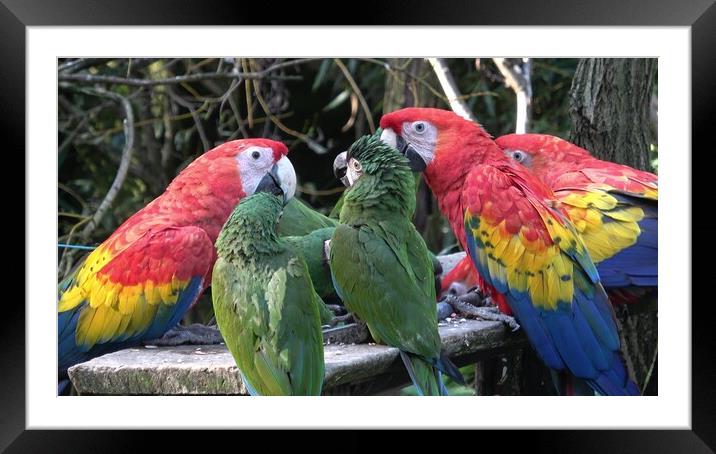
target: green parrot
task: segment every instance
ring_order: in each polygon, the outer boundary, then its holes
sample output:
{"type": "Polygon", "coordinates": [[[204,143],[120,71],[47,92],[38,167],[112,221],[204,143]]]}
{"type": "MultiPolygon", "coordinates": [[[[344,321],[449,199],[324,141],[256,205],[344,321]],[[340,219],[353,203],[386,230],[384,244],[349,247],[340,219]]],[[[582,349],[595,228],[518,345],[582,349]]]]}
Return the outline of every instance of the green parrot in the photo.
{"type": "Polygon", "coordinates": [[[265,192],[258,192],[239,203],[224,226],[216,242],[217,256],[212,278],[212,298],[217,323],[229,350],[232,354],[250,395],[320,395],[324,378],[323,340],[319,310],[321,302],[313,287],[306,262],[293,246],[277,235],[277,224],[283,207],[280,196],[265,192]]]}
{"type": "MultiPolygon", "coordinates": [[[[325,304],[324,300],[331,298],[337,299],[338,297],[334,288],[328,263],[328,258],[325,253],[324,243],[331,238],[334,232],[335,227],[325,227],[301,236],[286,236],[281,238],[288,246],[292,247],[296,254],[300,255],[306,263],[313,286],[320,300],[319,309],[322,325],[333,326],[342,321],[347,321],[350,317],[337,315],[325,304]]],[[[338,309],[338,306],[331,306],[338,309]]]]}
{"type": "Polygon", "coordinates": [[[322,324],[332,326],[340,321],[344,321],[346,317],[336,316],[325,304],[323,300],[330,298],[338,298],[332,282],[327,258],[325,254],[324,243],[331,238],[338,221],[327,217],[295,198],[291,198],[285,206],[278,227],[278,234],[299,254],[304,258],[315,290],[322,300],[319,306],[322,324]]]}
{"type": "Polygon", "coordinates": [[[442,351],[439,336],[433,267],[427,246],[411,222],[411,216],[415,209],[414,177],[409,167],[409,161],[375,136],[365,136],[352,144],[345,156],[338,156],[348,165],[345,176],[349,185],[340,214],[340,222],[328,246],[331,270],[335,288],[349,310],[366,323],[371,334],[376,341],[398,348],[409,375],[420,395],[448,395],[442,380],[441,371],[461,383],[465,381],[457,368],[442,351]]]}
{"type": "MultiPolygon", "coordinates": [[[[306,260],[314,287],[316,291],[322,299],[337,298],[331,277],[323,246],[325,241],[331,238],[335,227],[339,224],[338,220],[324,215],[297,198],[292,198],[285,206],[279,223],[278,232],[285,240],[295,245],[306,260]]],[[[322,313],[322,320],[324,324],[333,324],[337,319],[332,318],[333,313],[326,308],[322,313]]],[[[440,263],[434,255],[429,252],[437,276],[441,271],[440,263]]],[[[420,173],[413,173],[418,183],[419,183],[420,173]]],[[[342,207],[343,196],[338,201],[342,207]]],[[[379,131],[374,137],[380,137],[379,131]]]]}
{"type": "Polygon", "coordinates": [[[330,218],[313,209],[304,202],[296,198],[291,198],[284,208],[283,214],[279,223],[278,232],[280,236],[303,236],[320,229],[328,227],[334,227],[338,225],[337,219],[330,218]]]}
{"type": "Polygon", "coordinates": [[[302,255],[308,267],[315,291],[323,298],[328,297],[336,297],[335,291],[332,280],[324,247],[325,242],[331,238],[335,229],[334,227],[326,227],[314,231],[302,236],[289,236],[281,237],[284,241],[292,246],[296,251],[302,255]]]}

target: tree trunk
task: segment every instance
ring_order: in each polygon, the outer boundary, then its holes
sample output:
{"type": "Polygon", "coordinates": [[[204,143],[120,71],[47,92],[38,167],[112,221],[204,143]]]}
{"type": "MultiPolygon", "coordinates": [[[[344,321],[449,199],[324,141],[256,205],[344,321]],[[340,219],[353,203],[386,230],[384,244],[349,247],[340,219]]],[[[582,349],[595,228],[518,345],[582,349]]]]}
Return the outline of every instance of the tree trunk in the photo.
{"type": "Polygon", "coordinates": [[[432,76],[432,70],[426,61],[421,58],[394,58],[387,61],[392,68],[401,68],[389,72],[387,76],[385,90],[383,105],[383,114],[405,107],[430,107],[435,105],[435,97],[425,86],[417,81],[432,76]]]}
{"type": "MultiPolygon", "coordinates": [[[[657,65],[657,59],[582,59],[577,66],[570,92],[570,111],[573,123],[570,137],[571,141],[584,148],[600,159],[621,163],[644,170],[650,170],[649,157],[649,147],[652,142],[652,131],[653,119],[649,117],[652,110],[652,86],[657,65]]],[[[641,302],[619,308],[617,315],[622,342],[622,349],[630,372],[645,394],[655,394],[657,345],[657,310],[651,297],[641,302]]]]}
{"type": "Polygon", "coordinates": [[[577,66],[570,92],[570,112],[572,120],[571,141],[588,150],[601,159],[620,163],[644,170],[650,170],[649,157],[649,147],[651,143],[650,103],[652,96],[652,86],[657,66],[657,59],[598,59],[582,59],[577,66]]]}

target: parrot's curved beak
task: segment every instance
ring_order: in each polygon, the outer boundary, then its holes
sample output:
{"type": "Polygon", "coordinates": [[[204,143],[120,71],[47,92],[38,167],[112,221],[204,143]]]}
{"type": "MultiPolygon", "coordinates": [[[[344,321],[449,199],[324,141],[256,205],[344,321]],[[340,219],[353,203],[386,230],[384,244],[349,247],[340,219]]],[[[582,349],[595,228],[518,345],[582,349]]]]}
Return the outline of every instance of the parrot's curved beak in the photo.
{"type": "Polygon", "coordinates": [[[347,152],[344,151],[336,156],[334,160],[333,167],[334,175],[341,181],[344,186],[348,187],[349,183],[346,176],[347,168],[347,152]]]}
{"type": "Polygon", "coordinates": [[[410,143],[405,140],[401,135],[397,135],[391,128],[385,128],[381,134],[381,140],[388,145],[395,148],[409,160],[409,165],[412,171],[417,172],[421,172],[425,170],[427,166],[426,162],[410,143]]]}
{"type": "Polygon", "coordinates": [[[260,181],[255,192],[267,192],[282,197],[284,205],[294,196],[297,184],[295,171],[291,162],[287,157],[283,156],[260,181]]]}

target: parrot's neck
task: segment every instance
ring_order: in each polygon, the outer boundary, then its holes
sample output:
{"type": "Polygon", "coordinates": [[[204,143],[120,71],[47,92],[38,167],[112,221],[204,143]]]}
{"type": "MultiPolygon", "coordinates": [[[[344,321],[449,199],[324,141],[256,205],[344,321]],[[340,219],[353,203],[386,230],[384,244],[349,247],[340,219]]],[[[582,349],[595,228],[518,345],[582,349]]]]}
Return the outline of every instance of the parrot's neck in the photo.
{"type": "Polygon", "coordinates": [[[444,142],[436,152],[435,157],[428,167],[425,173],[426,182],[437,199],[440,210],[447,218],[455,235],[463,248],[467,250],[466,239],[463,222],[465,209],[462,204],[462,194],[467,176],[474,167],[481,164],[496,164],[509,162],[497,145],[483,129],[473,133],[461,135],[455,135],[444,142]]]}
{"type": "Polygon", "coordinates": [[[231,259],[237,259],[243,262],[253,262],[262,260],[266,256],[274,255],[280,252],[282,248],[274,228],[269,230],[263,225],[259,225],[249,222],[239,225],[228,227],[222,230],[216,243],[217,255],[231,259]]]}
{"type": "Polygon", "coordinates": [[[277,226],[282,210],[281,202],[275,197],[266,193],[257,193],[242,201],[233,211],[220,233],[216,242],[217,253],[221,256],[234,258],[243,261],[252,261],[261,260],[268,255],[273,255],[281,251],[282,247],[277,234],[277,226]]]}

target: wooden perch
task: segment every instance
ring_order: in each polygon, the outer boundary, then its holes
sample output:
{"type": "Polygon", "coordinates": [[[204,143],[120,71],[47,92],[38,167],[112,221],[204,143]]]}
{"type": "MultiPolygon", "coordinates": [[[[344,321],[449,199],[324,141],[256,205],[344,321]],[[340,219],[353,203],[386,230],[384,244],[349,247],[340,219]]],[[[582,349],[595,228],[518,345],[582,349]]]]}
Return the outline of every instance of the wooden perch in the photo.
{"type": "MultiPolygon", "coordinates": [[[[176,347],[132,348],[105,355],[69,368],[69,376],[78,392],[84,395],[228,395],[247,394],[232,356],[224,345],[185,345],[176,347]]],[[[362,343],[367,337],[366,329],[354,326],[344,330],[331,329],[324,331],[326,375],[323,394],[373,394],[401,385],[407,385],[409,380],[397,349],[381,345],[362,343]]],[[[449,322],[441,322],[439,328],[443,349],[459,367],[509,351],[516,351],[526,346],[524,335],[520,332],[512,333],[502,322],[454,319],[449,322]]],[[[464,257],[464,252],[439,257],[445,274],[464,257]]]]}

